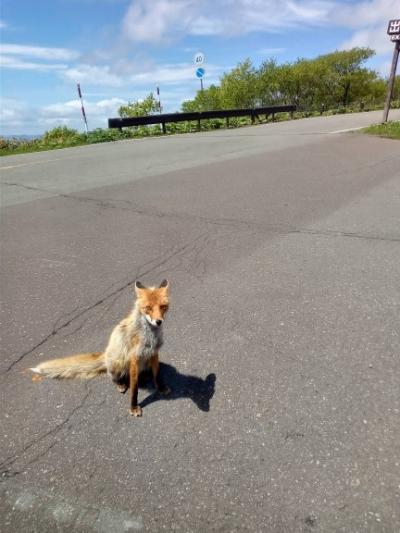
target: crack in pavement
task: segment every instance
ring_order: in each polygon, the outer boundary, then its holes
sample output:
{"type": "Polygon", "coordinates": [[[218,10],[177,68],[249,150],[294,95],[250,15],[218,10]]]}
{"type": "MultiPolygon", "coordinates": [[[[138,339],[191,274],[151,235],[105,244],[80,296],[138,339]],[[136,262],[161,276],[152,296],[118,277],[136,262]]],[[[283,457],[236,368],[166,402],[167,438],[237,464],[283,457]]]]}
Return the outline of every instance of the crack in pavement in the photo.
{"type": "MultiPolygon", "coordinates": [[[[120,297],[122,293],[116,293],[107,300],[107,304],[104,305],[102,311],[94,316],[89,316],[85,318],[79,323],[71,330],[64,334],[64,339],[72,336],[83,329],[91,320],[94,325],[103,319],[108,313],[110,309],[120,297]]],[[[58,322],[62,322],[59,317],[58,322]]],[[[78,309],[84,309],[82,306],[78,309]]],[[[67,313],[71,316],[71,313],[67,313]]]]}
{"type": "MultiPolygon", "coordinates": [[[[169,253],[164,254],[144,263],[145,266],[154,263],[151,267],[146,270],[141,270],[145,267],[142,265],[138,267],[136,275],[126,283],[101,298],[92,304],[80,310],[57,327],[53,327],[52,331],[33,347],[18,356],[6,369],[5,373],[9,372],[16,365],[23,360],[26,356],[30,354],[64,329],[77,319],[85,315],[90,311],[107,301],[111,298],[121,293],[127,288],[133,285],[138,278],[146,275],[165,265],[170,260],[184,253],[209,233],[207,232],[202,232],[202,233],[182,246],[169,253]]],[[[55,324],[61,322],[58,318],[55,324]]]]}
{"type": "Polygon", "coordinates": [[[57,444],[57,441],[52,442],[48,447],[23,466],[20,470],[11,470],[11,468],[15,462],[17,462],[20,456],[36,445],[40,443],[48,437],[57,435],[78,411],[82,409],[92,392],[87,383],[85,383],[86,392],[79,404],[74,408],[71,411],[64,420],[58,424],[53,428],[29,443],[19,452],[8,457],[0,463],[0,475],[1,477],[0,482],[5,479],[19,475],[23,469],[35,462],[43,456],[47,454],[49,450],[57,444]]]}

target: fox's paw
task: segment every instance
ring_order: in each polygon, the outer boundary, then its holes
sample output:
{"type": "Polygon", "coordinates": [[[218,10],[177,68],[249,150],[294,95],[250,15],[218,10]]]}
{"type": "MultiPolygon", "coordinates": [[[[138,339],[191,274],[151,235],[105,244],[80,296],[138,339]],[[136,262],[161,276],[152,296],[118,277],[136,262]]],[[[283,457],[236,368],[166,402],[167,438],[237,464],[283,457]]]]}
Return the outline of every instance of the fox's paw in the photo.
{"type": "Polygon", "coordinates": [[[129,387],[127,385],[123,384],[118,384],[117,387],[118,391],[123,394],[127,391],[129,387]]]}
{"type": "Polygon", "coordinates": [[[142,408],[139,406],[135,407],[130,409],[130,414],[135,417],[141,417],[142,415],[142,408]]]}

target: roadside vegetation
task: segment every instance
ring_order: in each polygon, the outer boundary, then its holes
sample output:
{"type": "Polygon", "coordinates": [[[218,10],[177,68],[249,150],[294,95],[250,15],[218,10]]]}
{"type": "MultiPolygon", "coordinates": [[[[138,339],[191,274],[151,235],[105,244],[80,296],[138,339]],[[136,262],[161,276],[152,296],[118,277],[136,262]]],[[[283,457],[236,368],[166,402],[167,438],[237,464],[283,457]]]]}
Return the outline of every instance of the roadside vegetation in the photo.
{"type": "Polygon", "coordinates": [[[400,121],[393,121],[395,122],[390,122],[383,124],[379,124],[371,126],[367,128],[363,129],[363,132],[374,135],[395,139],[400,139],[400,121]]]}
{"type": "MultiPolygon", "coordinates": [[[[383,108],[386,92],[386,81],[374,71],[364,67],[365,62],[374,55],[374,50],[367,48],[354,48],[347,51],[337,51],[311,59],[299,59],[292,63],[278,64],[275,59],[269,59],[256,68],[249,59],[242,62],[221,77],[219,85],[212,85],[202,91],[198,91],[194,99],[186,101],[182,104],[181,111],[185,112],[295,104],[298,108],[293,118],[302,118],[321,115],[328,115],[379,109],[383,108]]],[[[128,128],[123,130],[97,129],[86,134],[62,125],[33,140],[25,140],[0,138],[0,155],[5,155],[62,148],[95,143],[162,135],[159,125],[128,128]]],[[[124,117],[142,116],[160,112],[159,103],[151,92],[144,100],[129,103],[119,108],[119,116],[124,117]]],[[[174,134],[196,131],[197,123],[167,123],[167,133],[174,134]]],[[[202,130],[225,128],[225,121],[215,119],[201,122],[202,130]]],[[[400,108],[400,76],[396,76],[393,97],[392,108],[400,108]]],[[[230,127],[239,127],[252,124],[249,118],[230,118],[230,127]]],[[[289,114],[278,114],[275,120],[288,120],[289,114]]]]}

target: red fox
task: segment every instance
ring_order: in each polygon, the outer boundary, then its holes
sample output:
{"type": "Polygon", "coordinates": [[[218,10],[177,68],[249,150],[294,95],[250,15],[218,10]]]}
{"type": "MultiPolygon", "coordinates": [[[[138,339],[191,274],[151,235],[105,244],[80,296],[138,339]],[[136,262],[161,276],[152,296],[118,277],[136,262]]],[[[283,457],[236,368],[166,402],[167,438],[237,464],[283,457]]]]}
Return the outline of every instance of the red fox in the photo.
{"type": "Polygon", "coordinates": [[[170,390],[163,382],[159,373],[159,351],[163,343],[162,325],[169,306],[169,285],[167,280],[163,280],[159,287],[144,287],[138,280],[135,284],[136,300],[132,312],[116,326],[112,332],[104,352],[78,354],[68,357],[43,362],[30,370],[42,376],[53,378],[80,378],[89,379],[106,372],[117,385],[119,391],[124,393],[131,387],[131,406],[130,411],[133,416],[138,417],[142,416],[142,410],[138,403],[138,378],[141,371],[151,367],[155,386],[164,395],[169,394],[170,390]]]}

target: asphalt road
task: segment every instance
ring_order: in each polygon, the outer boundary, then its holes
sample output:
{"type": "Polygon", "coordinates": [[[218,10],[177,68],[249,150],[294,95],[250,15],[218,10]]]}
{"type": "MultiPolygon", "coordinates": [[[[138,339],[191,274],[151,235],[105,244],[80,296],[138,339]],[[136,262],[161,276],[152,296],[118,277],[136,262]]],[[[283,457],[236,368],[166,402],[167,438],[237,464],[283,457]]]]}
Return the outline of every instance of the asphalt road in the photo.
{"type": "Polygon", "coordinates": [[[340,131],[380,120],[381,112],[264,125],[241,129],[116,143],[2,158],[1,281],[2,310],[1,405],[1,439],[0,528],[2,532],[236,531],[293,533],[328,532],[398,532],[400,528],[400,142],[340,131]],[[165,328],[162,372],[174,391],[169,401],[159,397],[145,384],[138,394],[144,408],[142,420],[128,414],[128,396],[121,396],[105,377],[88,382],[34,381],[22,370],[43,360],[80,351],[102,350],[113,326],[127,313],[133,300],[133,282],[156,283],[166,276],[171,282],[172,306],[165,328]]]}

